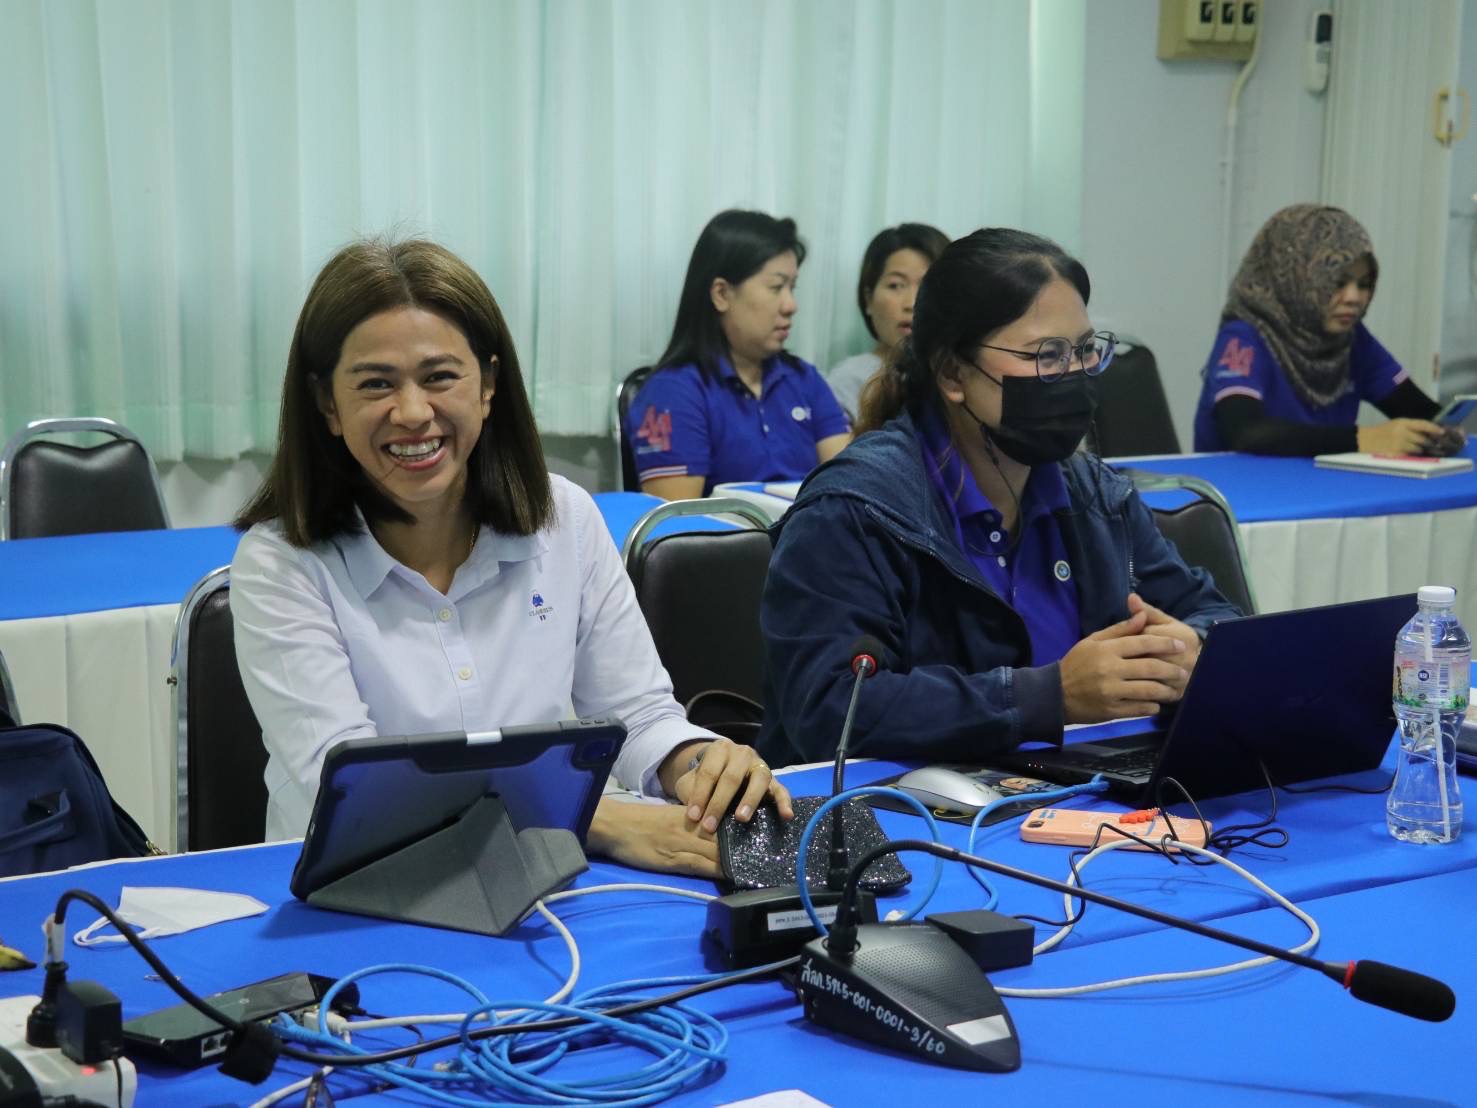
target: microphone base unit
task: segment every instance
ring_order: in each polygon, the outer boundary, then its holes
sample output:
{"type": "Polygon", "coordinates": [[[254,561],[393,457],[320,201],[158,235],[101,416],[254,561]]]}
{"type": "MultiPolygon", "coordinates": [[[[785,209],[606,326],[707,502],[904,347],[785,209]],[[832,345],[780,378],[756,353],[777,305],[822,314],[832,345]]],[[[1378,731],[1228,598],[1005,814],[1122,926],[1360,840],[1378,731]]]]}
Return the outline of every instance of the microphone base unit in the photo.
{"type": "MultiPolygon", "coordinates": [[[[800,899],[798,885],[739,891],[709,901],[703,935],[716,949],[729,969],[742,969],[782,960],[799,954],[806,943],[819,937],[800,899]]],[[[822,923],[829,927],[834,920],[843,894],[825,890],[811,891],[811,900],[822,923]]],[[[878,919],[875,896],[867,890],[860,890],[856,906],[860,921],[874,922],[878,919]]]]}
{"type": "Polygon", "coordinates": [[[1020,1068],[1020,1045],[1009,1013],[970,955],[931,923],[895,923],[865,923],[857,929],[857,947],[851,954],[833,954],[819,938],[805,945],[797,975],[797,991],[807,1017],[821,1026],[940,1065],[985,1072],[1009,1072],[1020,1068]]]}

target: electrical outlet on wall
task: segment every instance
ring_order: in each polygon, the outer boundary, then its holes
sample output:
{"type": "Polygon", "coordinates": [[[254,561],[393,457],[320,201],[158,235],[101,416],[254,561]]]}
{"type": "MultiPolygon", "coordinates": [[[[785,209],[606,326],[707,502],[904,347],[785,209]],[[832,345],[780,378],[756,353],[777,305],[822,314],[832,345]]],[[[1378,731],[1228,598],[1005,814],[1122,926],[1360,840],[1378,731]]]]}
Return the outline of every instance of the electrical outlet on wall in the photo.
{"type": "Polygon", "coordinates": [[[1234,41],[1241,43],[1252,43],[1256,37],[1260,16],[1260,0],[1240,0],[1238,17],[1234,32],[1234,41]]]}
{"type": "Polygon", "coordinates": [[[1185,21],[1184,30],[1184,38],[1191,42],[1208,42],[1214,39],[1216,16],[1219,0],[1184,0],[1183,4],[1185,21]]]}
{"type": "Polygon", "coordinates": [[[1244,61],[1249,58],[1255,42],[1260,20],[1260,0],[1160,0],[1157,57],[1163,60],[1215,60],[1244,61]]]}

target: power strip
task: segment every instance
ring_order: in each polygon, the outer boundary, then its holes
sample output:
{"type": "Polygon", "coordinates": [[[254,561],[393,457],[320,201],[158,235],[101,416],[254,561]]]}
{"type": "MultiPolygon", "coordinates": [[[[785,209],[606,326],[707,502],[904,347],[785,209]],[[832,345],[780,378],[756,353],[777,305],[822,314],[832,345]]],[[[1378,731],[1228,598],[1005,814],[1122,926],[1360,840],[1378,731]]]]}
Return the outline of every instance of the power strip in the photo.
{"type": "Polygon", "coordinates": [[[113,1063],[81,1066],[67,1058],[59,1049],[32,1047],[25,1042],[25,1028],[28,1015],[39,1001],[39,996],[31,995],[0,1000],[0,1044],[20,1062],[35,1082],[42,1096],[48,1098],[73,1097],[98,1104],[129,1108],[133,1105],[137,1089],[137,1072],[132,1062],[122,1056],[116,1061],[122,1076],[122,1095],[119,1099],[119,1079],[113,1063]]]}

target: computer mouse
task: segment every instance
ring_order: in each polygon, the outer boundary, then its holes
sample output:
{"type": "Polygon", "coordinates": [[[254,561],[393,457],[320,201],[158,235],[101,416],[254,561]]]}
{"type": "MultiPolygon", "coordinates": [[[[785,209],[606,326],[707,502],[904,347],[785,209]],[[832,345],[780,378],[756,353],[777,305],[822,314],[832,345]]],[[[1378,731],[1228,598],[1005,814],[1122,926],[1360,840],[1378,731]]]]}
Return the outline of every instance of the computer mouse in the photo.
{"type": "Polygon", "coordinates": [[[913,795],[929,807],[972,815],[990,803],[1004,798],[1005,794],[990,786],[981,783],[964,772],[942,766],[927,766],[905,773],[894,786],[913,795]]]}

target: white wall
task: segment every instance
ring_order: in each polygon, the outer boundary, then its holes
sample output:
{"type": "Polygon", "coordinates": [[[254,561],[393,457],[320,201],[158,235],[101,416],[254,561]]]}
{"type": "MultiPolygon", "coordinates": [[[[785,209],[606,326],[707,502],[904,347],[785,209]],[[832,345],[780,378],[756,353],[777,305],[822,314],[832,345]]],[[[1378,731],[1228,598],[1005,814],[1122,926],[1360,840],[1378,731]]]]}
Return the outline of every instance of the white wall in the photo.
{"type": "MultiPolygon", "coordinates": [[[[1162,62],[1156,59],[1158,0],[1117,0],[1088,5],[1088,65],[1082,258],[1094,282],[1091,312],[1095,324],[1141,338],[1155,353],[1183,448],[1191,449],[1193,415],[1200,388],[1200,370],[1209,352],[1227,285],[1226,262],[1220,256],[1222,158],[1227,101],[1239,66],[1225,62],[1162,62]]],[[[1263,4],[1262,56],[1241,97],[1231,247],[1232,271],[1260,224],[1280,206],[1317,199],[1321,167],[1323,100],[1302,88],[1303,45],[1311,12],[1322,5],[1314,0],[1280,0],[1263,4]]]]}

